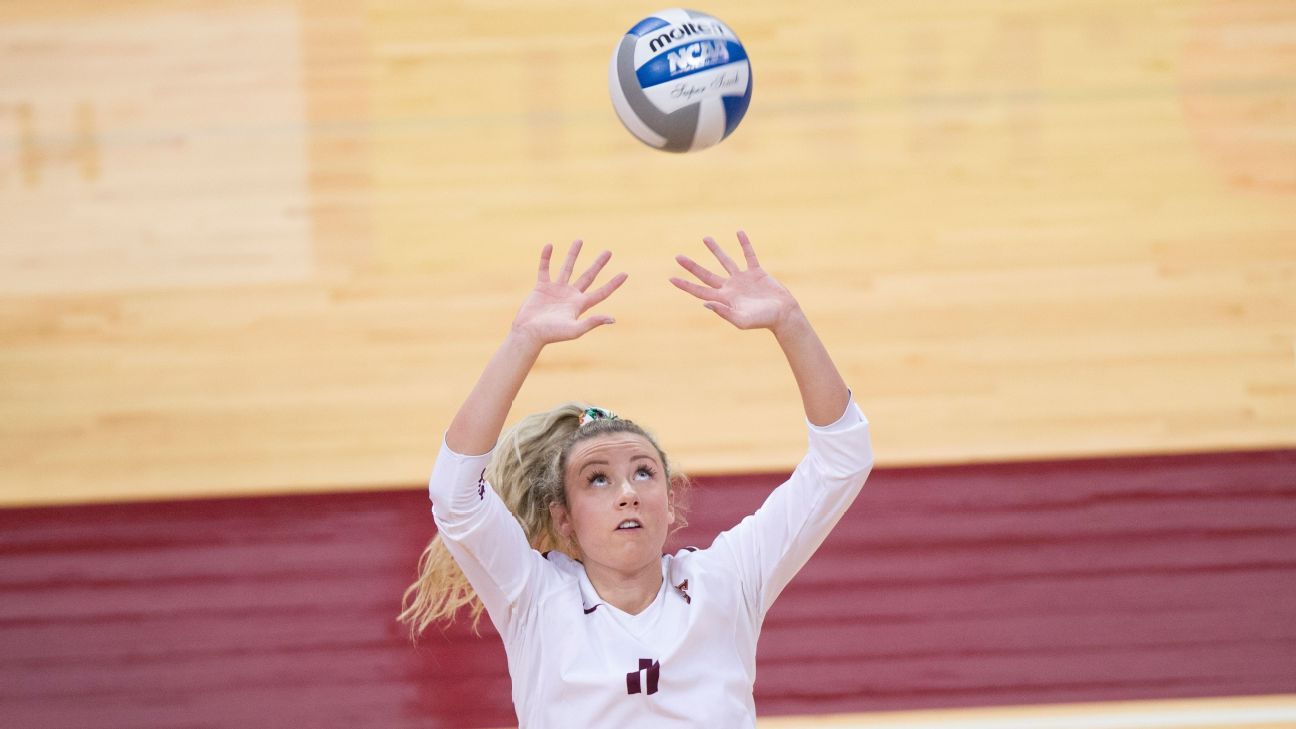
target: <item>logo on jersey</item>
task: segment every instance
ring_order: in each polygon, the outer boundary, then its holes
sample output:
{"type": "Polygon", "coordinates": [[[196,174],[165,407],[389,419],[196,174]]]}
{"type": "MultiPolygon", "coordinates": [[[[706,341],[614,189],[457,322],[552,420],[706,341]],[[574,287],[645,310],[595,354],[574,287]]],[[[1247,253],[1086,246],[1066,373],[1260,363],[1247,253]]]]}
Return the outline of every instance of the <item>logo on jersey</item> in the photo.
{"type": "Polygon", "coordinates": [[[643,693],[650,695],[657,692],[660,672],[660,663],[654,660],[642,658],[638,660],[639,670],[631,672],[626,675],[628,695],[643,693]],[[644,685],[646,682],[646,690],[644,685]]]}
{"type": "Polygon", "coordinates": [[[685,599],[686,603],[691,605],[691,597],[687,594],[688,586],[688,580],[686,579],[681,583],[674,586],[680,595],[685,599]]]}
{"type": "Polygon", "coordinates": [[[486,469],[483,469],[479,478],[478,485],[477,483],[478,488],[479,500],[484,500],[484,494],[486,486],[486,481],[485,477],[486,469]]]}

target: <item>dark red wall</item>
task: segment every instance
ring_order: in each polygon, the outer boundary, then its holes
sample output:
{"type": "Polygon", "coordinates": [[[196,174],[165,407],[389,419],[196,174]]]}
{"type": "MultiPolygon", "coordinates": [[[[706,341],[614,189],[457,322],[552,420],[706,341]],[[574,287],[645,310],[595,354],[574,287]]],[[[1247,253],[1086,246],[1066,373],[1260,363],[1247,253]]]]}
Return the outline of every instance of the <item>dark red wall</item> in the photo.
{"type": "MultiPolygon", "coordinates": [[[[1274,452],[879,470],[833,536],[782,597],[769,616],[759,653],[758,707],[763,715],[1120,699],[1283,693],[1296,692],[1296,450],[1274,452]]],[[[42,727],[483,727],[513,723],[502,648],[487,624],[477,639],[462,623],[411,648],[393,617],[432,525],[425,495],[417,489],[375,493],[0,510],[0,727],[42,727]]],[[[688,528],[674,542],[700,545],[756,507],[777,476],[700,479],[688,528]]]]}

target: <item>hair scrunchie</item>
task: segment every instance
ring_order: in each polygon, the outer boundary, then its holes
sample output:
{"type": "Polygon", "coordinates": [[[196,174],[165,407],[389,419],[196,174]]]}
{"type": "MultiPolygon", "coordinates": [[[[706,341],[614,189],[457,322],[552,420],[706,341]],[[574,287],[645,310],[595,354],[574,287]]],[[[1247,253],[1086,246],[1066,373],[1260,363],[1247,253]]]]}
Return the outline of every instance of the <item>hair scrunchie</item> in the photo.
{"type": "Polygon", "coordinates": [[[589,407],[580,415],[580,427],[588,423],[598,420],[616,420],[620,418],[611,411],[602,408],[594,407],[589,407]]]}

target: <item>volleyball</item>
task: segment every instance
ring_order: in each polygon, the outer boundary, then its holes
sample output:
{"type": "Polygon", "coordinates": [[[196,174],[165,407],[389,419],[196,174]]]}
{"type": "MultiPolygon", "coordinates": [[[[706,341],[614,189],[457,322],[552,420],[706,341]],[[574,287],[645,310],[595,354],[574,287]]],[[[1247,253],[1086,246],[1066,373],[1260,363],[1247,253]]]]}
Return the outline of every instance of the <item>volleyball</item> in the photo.
{"type": "Polygon", "coordinates": [[[614,109],[622,124],[638,139],[651,147],[670,152],[692,152],[715,145],[733,132],[746,113],[752,93],[752,76],[746,51],[734,32],[717,18],[698,11],[674,8],[654,13],[631,27],[613,52],[609,70],[609,87],[614,109]]]}

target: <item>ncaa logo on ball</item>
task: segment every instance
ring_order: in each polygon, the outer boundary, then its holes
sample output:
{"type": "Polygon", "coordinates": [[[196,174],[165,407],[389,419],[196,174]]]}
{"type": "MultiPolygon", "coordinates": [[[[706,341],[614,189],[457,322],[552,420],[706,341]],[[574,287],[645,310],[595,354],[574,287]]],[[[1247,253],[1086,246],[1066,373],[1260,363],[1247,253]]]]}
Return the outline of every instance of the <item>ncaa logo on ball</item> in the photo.
{"type": "Polygon", "coordinates": [[[752,89],[752,75],[746,52],[735,33],[715,17],[697,11],[675,8],[654,13],[631,28],[614,50],[609,69],[609,87],[614,109],[621,122],[637,139],[659,150],[674,152],[698,151],[716,144],[732,133],[748,110],[752,89]]]}

